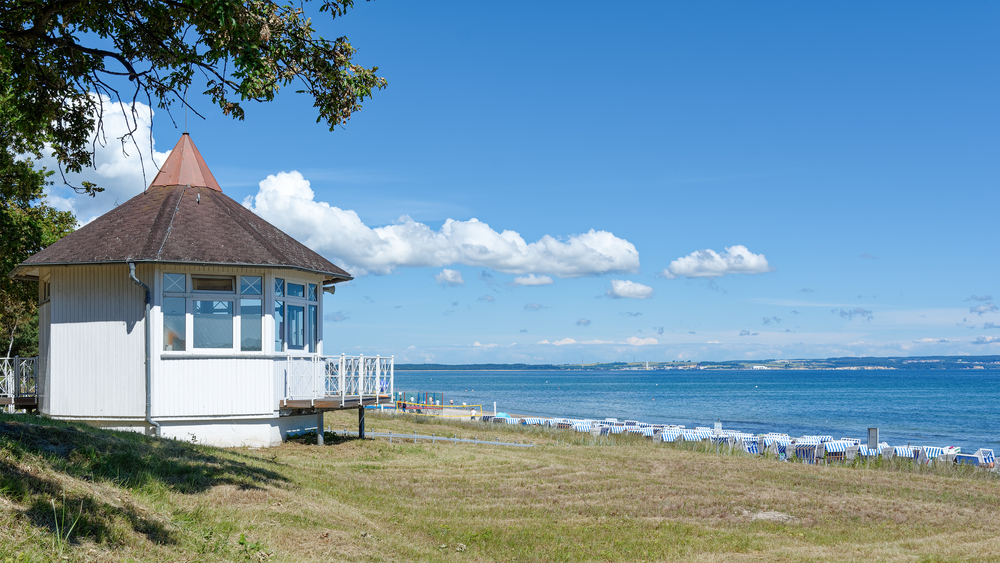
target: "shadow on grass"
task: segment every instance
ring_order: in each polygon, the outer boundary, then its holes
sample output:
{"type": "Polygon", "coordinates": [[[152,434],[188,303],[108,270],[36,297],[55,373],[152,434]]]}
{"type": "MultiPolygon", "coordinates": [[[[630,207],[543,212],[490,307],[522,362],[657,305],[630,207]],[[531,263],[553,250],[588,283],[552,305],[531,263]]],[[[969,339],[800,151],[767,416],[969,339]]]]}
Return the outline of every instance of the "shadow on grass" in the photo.
{"type": "MultiPolygon", "coordinates": [[[[326,431],[324,434],[324,445],[337,445],[352,442],[359,440],[357,435],[352,436],[348,434],[326,431]]],[[[295,443],[306,445],[317,445],[317,431],[305,431],[294,435],[290,434],[286,437],[286,442],[295,443]]]]}
{"type": "Polygon", "coordinates": [[[244,489],[258,489],[288,481],[279,471],[257,466],[275,462],[177,441],[152,438],[134,433],[105,431],[89,427],[23,415],[0,416],[0,496],[25,507],[23,513],[33,524],[63,538],[73,524],[71,541],[86,537],[100,543],[115,541],[115,530],[125,525],[155,543],[175,543],[174,535],[159,522],[148,517],[143,510],[119,499],[103,499],[91,492],[66,491],[58,474],[87,482],[103,482],[127,489],[161,487],[183,494],[196,494],[219,485],[232,485],[244,489]]]}

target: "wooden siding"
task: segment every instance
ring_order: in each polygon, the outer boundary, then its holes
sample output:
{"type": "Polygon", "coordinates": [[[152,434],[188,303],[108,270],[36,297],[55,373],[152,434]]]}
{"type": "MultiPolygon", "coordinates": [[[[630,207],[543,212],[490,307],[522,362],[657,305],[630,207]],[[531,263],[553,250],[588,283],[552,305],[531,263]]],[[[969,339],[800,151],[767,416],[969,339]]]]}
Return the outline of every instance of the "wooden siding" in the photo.
{"type": "MultiPolygon", "coordinates": [[[[56,267],[51,269],[50,334],[50,349],[46,395],[49,415],[71,417],[128,418],[143,417],[145,409],[145,347],[143,290],[130,280],[128,267],[123,264],[56,267]]],[[[153,267],[139,265],[137,276],[151,286],[153,267]]]]}
{"type": "Polygon", "coordinates": [[[50,338],[49,333],[51,313],[50,303],[44,303],[39,308],[39,329],[38,333],[39,341],[39,352],[38,363],[36,367],[36,387],[38,394],[39,408],[40,412],[48,413],[50,408],[48,387],[50,358],[50,338]]]}
{"type": "MultiPolygon", "coordinates": [[[[277,416],[279,395],[283,390],[283,378],[276,377],[274,354],[273,281],[275,277],[321,285],[321,276],[296,271],[255,268],[159,264],[156,269],[153,300],[154,308],[151,317],[153,352],[153,418],[180,418],[277,416]],[[163,352],[162,277],[163,273],[178,273],[223,276],[261,276],[263,280],[264,319],[262,323],[264,349],[260,352],[244,353],[228,351],[188,351],[184,353],[163,352]]],[[[190,314],[188,320],[188,334],[191,329],[190,314]]]]}
{"type": "Polygon", "coordinates": [[[276,412],[277,400],[273,394],[274,387],[272,383],[274,375],[273,360],[266,357],[255,358],[234,357],[230,358],[173,358],[160,360],[153,386],[153,418],[224,416],[272,416],[276,412]]]}
{"type": "MultiPolygon", "coordinates": [[[[299,272],[253,268],[139,264],[136,275],[151,288],[152,415],[157,418],[256,417],[276,416],[283,381],[276,376],[273,345],[273,278],[278,277],[321,284],[322,277],[299,272]],[[263,320],[264,350],[258,353],[229,352],[210,355],[196,353],[165,355],[162,350],[162,274],[166,272],[224,275],[261,275],[264,279],[265,316],[263,320]]],[[[51,301],[40,310],[40,369],[44,371],[40,400],[43,413],[66,418],[141,419],[145,414],[145,341],[143,291],[129,279],[127,264],[51,267],[51,301]]],[[[320,301],[320,343],[322,347],[322,306],[320,301]]]]}

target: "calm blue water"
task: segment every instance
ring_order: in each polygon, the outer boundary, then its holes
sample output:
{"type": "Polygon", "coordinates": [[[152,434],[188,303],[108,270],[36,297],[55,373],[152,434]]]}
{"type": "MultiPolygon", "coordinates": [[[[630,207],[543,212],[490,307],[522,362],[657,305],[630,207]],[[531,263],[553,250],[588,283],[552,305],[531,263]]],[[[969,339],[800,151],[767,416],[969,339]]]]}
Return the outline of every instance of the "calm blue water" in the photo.
{"type": "Polygon", "coordinates": [[[960,446],[966,452],[985,447],[1000,451],[1000,372],[990,370],[894,371],[682,371],[396,371],[395,390],[444,392],[446,402],[482,404],[485,411],[492,411],[495,400],[499,411],[526,416],[563,417],[602,419],[606,417],[693,426],[710,426],[720,418],[724,428],[757,433],[776,431],[795,436],[815,434],[864,438],[868,427],[879,427],[882,440],[894,445],[960,446]]]}

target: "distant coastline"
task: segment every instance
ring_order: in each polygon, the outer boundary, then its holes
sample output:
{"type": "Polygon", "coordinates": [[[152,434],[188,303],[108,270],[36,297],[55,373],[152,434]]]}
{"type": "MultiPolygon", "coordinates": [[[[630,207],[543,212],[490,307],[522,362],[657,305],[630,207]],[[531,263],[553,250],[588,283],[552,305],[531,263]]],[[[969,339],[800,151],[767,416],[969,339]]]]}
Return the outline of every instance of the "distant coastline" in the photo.
{"type": "Polygon", "coordinates": [[[1000,370],[1000,355],[986,356],[934,356],[912,357],[847,357],[820,359],[771,359],[756,361],[735,360],[725,361],[616,362],[610,363],[573,364],[396,364],[395,369],[401,371],[615,371],[627,370],[634,371],[651,370],[750,370],[754,369],[785,370],[951,370],[959,369],[980,370],[1000,370]]]}

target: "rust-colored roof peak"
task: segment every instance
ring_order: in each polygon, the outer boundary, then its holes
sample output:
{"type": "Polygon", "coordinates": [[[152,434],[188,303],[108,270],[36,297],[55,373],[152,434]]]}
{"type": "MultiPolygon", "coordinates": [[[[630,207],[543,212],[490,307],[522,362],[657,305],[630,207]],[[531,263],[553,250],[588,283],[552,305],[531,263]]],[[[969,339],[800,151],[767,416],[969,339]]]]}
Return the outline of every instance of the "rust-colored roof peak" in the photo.
{"type": "Polygon", "coordinates": [[[174,186],[204,187],[222,192],[221,188],[209,169],[201,155],[191,139],[189,134],[184,132],[149,187],[174,186]]]}

